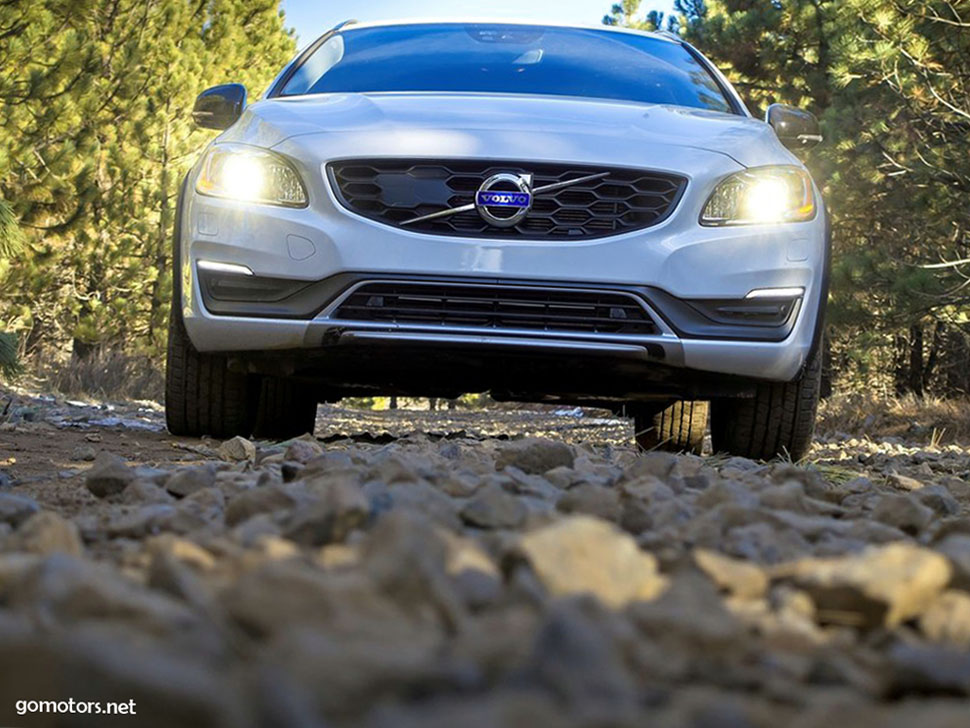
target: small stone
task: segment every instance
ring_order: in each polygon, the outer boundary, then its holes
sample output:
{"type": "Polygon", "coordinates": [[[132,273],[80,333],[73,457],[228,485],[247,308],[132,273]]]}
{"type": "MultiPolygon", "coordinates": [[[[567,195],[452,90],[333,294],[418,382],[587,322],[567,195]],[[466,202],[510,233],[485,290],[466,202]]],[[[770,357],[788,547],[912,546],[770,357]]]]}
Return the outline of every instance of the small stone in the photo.
{"type": "Polygon", "coordinates": [[[149,481],[137,480],[128,485],[122,493],[119,501],[124,504],[137,505],[152,503],[170,503],[174,502],[174,498],[170,495],[161,487],[149,481]]]}
{"type": "Polygon", "coordinates": [[[932,509],[938,515],[942,517],[954,515],[960,513],[960,505],[950,492],[944,485],[934,485],[926,486],[917,492],[917,497],[922,504],[932,509]]]}
{"type": "Polygon", "coordinates": [[[6,523],[15,528],[39,511],[39,507],[35,500],[28,497],[9,493],[0,493],[0,523],[6,523]]]}
{"type": "Polygon", "coordinates": [[[456,536],[441,528],[438,532],[446,547],[445,568],[448,575],[452,578],[456,590],[464,602],[474,609],[484,606],[499,598],[502,586],[502,576],[497,567],[485,551],[472,540],[456,536]]]}
{"type": "Polygon", "coordinates": [[[231,498],[226,509],[225,515],[226,523],[231,526],[239,523],[259,513],[272,512],[296,506],[296,499],[277,483],[264,486],[253,488],[231,498]]]}
{"type": "Polygon", "coordinates": [[[216,468],[210,464],[196,467],[180,468],[165,483],[165,491],[179,498],[185,497],[205,488],[212,487],[216,481],[216,468]]]}
{"type": "Polygon", "coordinates": [[[919,626],[928,639],[937,643],[965,649],[970,648],[970,594],[956,590],[949,590],[944,592],[920,615],[919,626]]]}
{"type": "Polygon", "coordinates": [[[71,455],[71,460],[78,461],[95,461],[97,454],[95,448],[90,445],[80,445],[75,447],[71,455]]]}
{"type": "Polygon", "coordinates": [[[558,522],[527,533],[519,541],[517,549],[530,565],[549,594],[553,596],[571,596],[581,594],[592,594],[609,607],[620,608],[634,601],[654,599],[667,587],[667,579],[658,573],[656,558],[640,550],[632,537],[603,521],[589,516],[580,515],[566,518],[558,522]]]}
{"type": "Polygon", "coordinates": [[[100,498],[104,498],[120,494],[132,482],[136,479],[135,473],[128,468],[124,459],[108,452],[102,451],[97,457],[85,477],[85,485],[90,492],[100,498]]]}
{"type": "Polygon", "coordinates": [[[895,527],[911,535],[917,535],[931,523],[935,515],[933,510],[927,506],[922,504],[918,498],[911,494],[889,494],[880,497],[878,503],[873,511],[873,518],[881,522],[895,527]]]}
{"type": "Polygon", "coordinates": [[[756,565],[732,558],[711,550],[699,548],[694,551],[694,559],[699,568],[720,588],[741,599],[759,599],[766,593],[769,581],[764,571],[756,565]]]}
{"type": "Polygon", "coordinates": [[[627,468],[624,474],[624,479],[633,480],[645,476],[652,476],[664,480],[672,475],[678,463],[678,456],[672,453],[660,451],[645,452],[637,458],[632,465],[627,468]]]}
{"type": "Polygon", "coordinates": [[[357,548],[343,543],[331,543],[322,547],[317,555],[317,559],[322,566],[326,569],[338,569],[356,566],[359,562],[360,556],[357,548]]]}
{"type": "Polygon", "coordinates": [[[178,533],[188,533],[198,529],[212,526],[221,527],[223,523],[223,516],[225,509],[225,497],[219,487],[213,487],[199,490],[178,502],[175,512],[170,519],[165,521],[165,527],[178,533]]]}
{"type": "Polygon", "coordinates": [[[460,517],[468,524],[482,528],[516,528],[524,523],[527,513],[527,508],[520,500],[509,494],[498,483],[482,487],[460,511],[460,517]]]}
{"type": "Polygon", "coordinates": [[[176,508],[171,505],[161,503],[142,505],[132,512],[123,514],[110,522],[106,528],[107,533],[112,537],[131,538],[142,538],[159,532],[162,528],[176,513],[176,508]]]}
{"type": "Polygon", "coordinates": [[[436,487],[444,493],[452,497],[463,498],[471,496],[479,487],[482,482],[481,478],[477,475],[473,473],[463,472],[453,472],[449,471],[442,480],[436,483],[436,487]]]}
{"type": "Polygon", "coordinates": [[[280,466],[280,474],[283,482],[292,482],[301,477],[305,469],[305,466],[299,463],[293,462],[287,462],[283,461],[280,466]]]}
{"type": "Polygon", "coordinates": [[[302,545],[316,546],[345,540],[349,533],[364,523],[369,514],[369,503],[360,488],[341,479],[319,485],[315,492],[319,495],[319,499],[302,508],[295,510],[289,524],[284,531],[285,536],[302,545]]]}
{"type": "MultiPolygon", "coordinates": [[[[890,648],[888,658],[893,672],[891,692],[902,695],[915,693],[953,695],[967,695],[970,691],[970,653],[945,647],[908,644],[900,642],[890,648]]],[[[966,722],[966,715],[964,711],[962,722],[966,722]]]]}
{"type": "Polygon", "coordinates": [[[937,546],[937,550],[949,559],[953,573],[952,586],[970,592],[970,535],[961,533],[954,533],[945,537],[937,546]]]}
{"type": "Polygon", "coordinates": [[[908,491],[916,491],[921,489],[925,486],[922,482],[911,477],[892,472],[888,477],[890,484],[897,488],[908,491]]]}
{"type": "Polygon", "coordinates": [[[254,443],[247,439],[241,436],[236,436],[222,443],[218,449],[218,453],[221,458],[228,461],[254,461],[256,456],[256,447],[254,443]]]}
{"type": "Polygon", "coordinates": [[[532,438],[525,438],[504,444],[499,448],[496,459],[496,466],[500,468],[511,465],[528,474],[541,474],[558,467],[572,467],[575,459],[572,449],[565,443],[546,439],[532,438]]]}
{"type": "Polygon", "coordinates": [[[301,438],[291,442],[287,448],[284,457],[284,461],[297,462],[305,465],[314,458],[322,454],[323,450],[320,444],[315,440],[310,440],[301,438]]]}
{"type": "Polygon", "coordinates": [[[14,550],[45,555],[57,552],[80,556],[84,550],[77,526],[73,523],[50,511],[41,511],[29,517],[19,528],[13,536],[9,544],[14,550]]]}
{"type": "Polygon", "coordinates": [[[618,493],[616,489],[584,483],[569,489],[558,501],[556,505],[558,510],[564,513],[571,513],[584,514],[615,522],[619,520],[622,510],[618,493]]]}
{"type": "Polygon", "coordinates": [[[209,551],[189,540],[169,534],[165,534],[149,539],[146,543],[147,550],[153,555],[165,554],[179,561],[187,564],[200,571],[211,571],[216,567],[217,561],[209,551]]]}

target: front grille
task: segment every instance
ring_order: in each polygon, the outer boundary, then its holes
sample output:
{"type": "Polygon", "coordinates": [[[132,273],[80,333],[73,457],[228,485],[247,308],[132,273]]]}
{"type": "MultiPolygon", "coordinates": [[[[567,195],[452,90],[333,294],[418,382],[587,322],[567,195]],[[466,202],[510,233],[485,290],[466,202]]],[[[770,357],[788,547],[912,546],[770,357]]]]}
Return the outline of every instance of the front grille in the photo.
{"type": "Polygon", "coordinates": [[[436,161],[383,159],[344,161],[328,165],[330,177],[341,204],[355,213],[386,224],[398,226],[414,218],[474,202],[475,193],[487,178],[501,172],[533,175],[533,189],[607,171],[608,176],[547,193],[535,195],[530,213],[515,227],[495,227],[485,221],[474,209],[449,216],[407,225],[405,229],[426,233],[457,236],[530,239],[587,239],[647,228],[660,222],[672,212],[686,185],[686,179],[677,175],[634,169],[539,163],[531,164],[467,160],[436,161]]]}
{"type": "Polygon", "coordinates": [[[623,293],[492,285],[439,283],[388,283],[367,283],[354,291],[339,305],[333,315],[335,319],[396,324],[478,327],[497,330],[505,329],[622,334],[656,334],[659,330],[636,298],[623,293]]]}

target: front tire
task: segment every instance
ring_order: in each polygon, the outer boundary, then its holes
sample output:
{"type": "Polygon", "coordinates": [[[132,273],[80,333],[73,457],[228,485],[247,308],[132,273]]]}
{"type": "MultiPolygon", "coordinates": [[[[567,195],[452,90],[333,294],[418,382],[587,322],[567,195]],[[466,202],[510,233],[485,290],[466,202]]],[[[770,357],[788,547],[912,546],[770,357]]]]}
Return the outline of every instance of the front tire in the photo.
{"type": "Polygon", "coordinates": [[[312,434],[315,428],[318,399],[314,388],[301,382],[281,377],[264,376],[262,380],[258,408],[253,430],[256,437],[266,439],[285,440],[308,433],[312,434]]]}
{"type": "Polygon", "coordinates": [[[634,418],[636,443],[645,450],[658,450],[701,454],[707,425],[708,413],[708,402],[684,400],[675,402],[659,411],[645,411],[636,413],[634,418]]]}
{"type": "Polygon", "coordinates": [[[821,355],[816,351],[799,376],[791,382],[759,384],[753,399],[725,399],[712,402],[711,417],[712,442],[715,452],[721,451],[753,459],[768,460],[777,457],[787,457],[796,462],[808,453],[813,438],[821,380],[821,355]]]}
{"type": "Polygon", "coordinates": [[[225,356],[202,353],[196,350],[189,339],[177,306],[174,302],[170,314],[166,375],[165,406],[167,427],[171,435],[197,437],[205,435],[223,439],[238,435],[248,436],[252,429],[258,394],[258,381],[245,374],[229,371],[225,356]]]}

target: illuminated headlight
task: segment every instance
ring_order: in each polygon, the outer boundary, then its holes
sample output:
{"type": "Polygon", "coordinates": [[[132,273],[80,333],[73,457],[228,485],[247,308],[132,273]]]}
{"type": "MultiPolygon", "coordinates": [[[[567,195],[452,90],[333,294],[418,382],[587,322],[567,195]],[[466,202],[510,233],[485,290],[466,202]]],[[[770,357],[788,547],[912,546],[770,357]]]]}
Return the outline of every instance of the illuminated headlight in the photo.
{"type": "Polygon", "coordinates": [[[298,174],[287,161],[275,153],[254,147],[235,144],[212,145],[206,155],[195,187],[200,194],[249,202],[295,207],[305,207],[308,200],[306,190],[298,174]]]}
{"type": "Polygon", "coordinates": [[[752,169],[732,175],[720,183],[707,201],[700,219],[702,225],[712,226],[793,222],[800,222],[812,219],[816,213],[815,197],[810,177],[803,169],[790,166],[773,166],[752,169]]]}

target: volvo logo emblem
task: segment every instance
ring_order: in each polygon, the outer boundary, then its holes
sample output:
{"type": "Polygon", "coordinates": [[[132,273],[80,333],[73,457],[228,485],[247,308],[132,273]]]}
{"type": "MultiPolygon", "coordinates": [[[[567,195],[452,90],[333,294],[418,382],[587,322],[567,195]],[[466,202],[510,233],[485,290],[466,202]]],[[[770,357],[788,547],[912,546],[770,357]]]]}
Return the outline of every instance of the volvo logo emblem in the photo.
{"type": "Polygon", "coordinates": [[[487,178],[476,193],[474,205],[480,216],[491,225],[504,228],[513,227],[522,221],[531,209],[533,197],[532,182],[532,175],[519,175],[508,173],[499,173],[487,178]]]}
{"type": "Polygon", "coordinates": [[[474,210],[487,222],[493,226],[506,228],[515,226],[525,218],[530,210],[535,196],[554,192],[572,186],[601,180],[609,176],[610,172],[600,172],[551,183],[533,188],[533,174],[524,174],[500,173],[487,178],[477,191],[473,202],[440,210],[404,221],[399,224],[405,226],[440,219],[474,210]]]}

